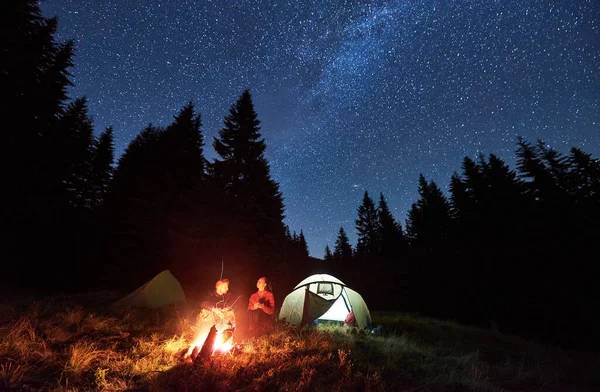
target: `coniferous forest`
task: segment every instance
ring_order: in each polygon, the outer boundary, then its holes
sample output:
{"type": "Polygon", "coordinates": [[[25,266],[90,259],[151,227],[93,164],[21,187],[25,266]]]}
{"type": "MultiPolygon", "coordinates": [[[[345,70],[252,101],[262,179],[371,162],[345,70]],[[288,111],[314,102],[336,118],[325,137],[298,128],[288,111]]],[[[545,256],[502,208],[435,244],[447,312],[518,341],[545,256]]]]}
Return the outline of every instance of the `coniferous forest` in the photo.
{"type": "Polygon", "coordinates": [[[415,181],[419,196],[405,217],[394,217],[387,205],[393,196],[366,192],[356,211],[357,244],[351,244],[342,226],[335,243],[326,246],[324,261],[311,259],[303,232],[293,232],[285,225],[285,199],[265,157],[266,145],[250,90],[241,91],[225,116],[217,138],[205,140],[201,115],[192,102],[184,102],[167,127],[149,124],[132,139],[120,158],[115,156],[114,129],[95,130],[85,97],[69,97],[75,50],[72,42],[55,42],[57,20],[43,17],[35,0],[3,2],[0,70],[3,161],[3,236],[1,284],[7,287],[52,292],[75,292],[109,288],[130,291],[167,268],[181,281],[186,291],[203,290],[219,277],[222,266],[230,279],[245,277],[252,285],[258,276],[269,274],[279,299],[310,273],[329,272],[360,292],[371,309],[407,311],[482,326],[496,325],[499,331],[584,350],[600,349],[599,326],[595,313],[600,304],[595,272],[600,224],[600,160],[576,147],[563,155],[541,141],[515,140],[516,168],[512,168],[496,155],[455,158],[463,164],[449,180],[449,196],[439,185],[417,173],[415,181]],[[205,148],[210,145],[219,156],[211,162],[205,159],[205,148]]]}

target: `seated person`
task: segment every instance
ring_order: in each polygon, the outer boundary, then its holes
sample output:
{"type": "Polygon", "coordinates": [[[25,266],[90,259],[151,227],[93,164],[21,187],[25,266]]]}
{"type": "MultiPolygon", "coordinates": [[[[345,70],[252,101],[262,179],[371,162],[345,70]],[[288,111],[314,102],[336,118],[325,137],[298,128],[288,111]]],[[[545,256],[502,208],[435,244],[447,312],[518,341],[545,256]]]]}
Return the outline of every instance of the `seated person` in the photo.
{"type": "Polygon", "coordinates": [[[204,299],[201,304],[201,311],[197,319],[198,325],[203,327],[207,325],[209,326],[216,325],[217,329],[220,331],[224,329],[234,329],[236,324],[235,316],[230,299],[229,290],[229,279],[222,279],[216,282],[215,287],[204,299]]]}
{"type": "Polygon", "coordinates": [[[258,289],[255,293],[251,295],[248,305],[249,317],[249,327],[250,333],[264,332],[270,328],[272,323],[272,316],[274,315],[275,305],[274,295],[273,294],[268,279],[265,277],[261,277],[257,282],[256,286],[258,289]]]}
{"type": "Polygon", "coordinates": [[[208,310],[210,311],[214,308],[222,308],[226,307],[229,299],[228,291],[229,291],[229,279],[222,279],[217,281],[215,285],[215,289],[208,293],[204,300],[202,301],[201,305],[202,309],[208,310]]]}

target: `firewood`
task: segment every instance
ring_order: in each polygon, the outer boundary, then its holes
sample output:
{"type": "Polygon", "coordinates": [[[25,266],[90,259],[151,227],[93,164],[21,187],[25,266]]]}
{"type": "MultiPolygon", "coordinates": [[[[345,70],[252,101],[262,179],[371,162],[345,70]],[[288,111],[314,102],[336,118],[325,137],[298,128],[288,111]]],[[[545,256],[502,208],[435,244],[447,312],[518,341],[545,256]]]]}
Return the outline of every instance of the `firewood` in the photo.
{"type": "Polygon", "coordinates": [[[194,346],[194,347],[191,354],[190,355],[191,360],[194,361],[196,358],[199,352],[199,348],[198,346],[194,346]]]}
{"type": "Polygon", "coordinates": [[[205,360],[209,360],[212,355],[215,341],[217,333],[216,327],[213,325],[210,330],[206,339],[203,344],[201,349],[194,361],[196,363],[205,360]]]}

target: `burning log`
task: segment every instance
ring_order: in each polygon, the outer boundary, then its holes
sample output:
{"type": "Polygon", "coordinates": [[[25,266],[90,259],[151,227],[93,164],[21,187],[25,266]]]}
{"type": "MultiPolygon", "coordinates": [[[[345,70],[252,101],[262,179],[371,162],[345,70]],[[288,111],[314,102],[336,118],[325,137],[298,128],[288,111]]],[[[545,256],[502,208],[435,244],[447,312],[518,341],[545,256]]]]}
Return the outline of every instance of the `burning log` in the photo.
{"type": "Polygon", "coordinates": [[[200,351],[194,360],[194,364],[205,360],[205,361],[209,360],[212,355],[216,337],[217,335],[217,328],[213,325],[210,330],[206,339],[204,342],[200,351]]]}
{"type": "Polygon", "coordinates": [[[191,354],[190,355],[191,360],[194,361],[198,355],[199,351],[199,347],[198,346],[194,346],[194,347],[191,354]]]}

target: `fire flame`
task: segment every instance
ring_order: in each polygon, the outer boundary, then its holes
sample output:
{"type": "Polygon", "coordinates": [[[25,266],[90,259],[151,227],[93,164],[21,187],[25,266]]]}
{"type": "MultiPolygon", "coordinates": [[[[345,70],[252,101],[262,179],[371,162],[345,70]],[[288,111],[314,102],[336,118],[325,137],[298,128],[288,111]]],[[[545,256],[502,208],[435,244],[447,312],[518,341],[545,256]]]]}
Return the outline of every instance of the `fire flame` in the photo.
{"type": "MultiPolygon", "coordinates": [[[[233,340],[232,336],[228,337],[223,331],[217,331],[217,332],[214,344],[213,343],[212,353],[219,352],[227,353],[234,347],[233,340]]],[[[194,342],[190,347],[188,351],[187,356],[189,356],[195,347],[201,348],[206,340],[207,336],[203,336],[206,334],[199,334],[194,341],[194,342]]]]}
{"type": "Polygon", "coordinates": [[[213,346],[213,354],[215,351],[228,352],[233,348],[233,341],[232,337],[228,337],[222,333],[224,332],[220,330],[217,334],[214,345],[213,346]]]}

